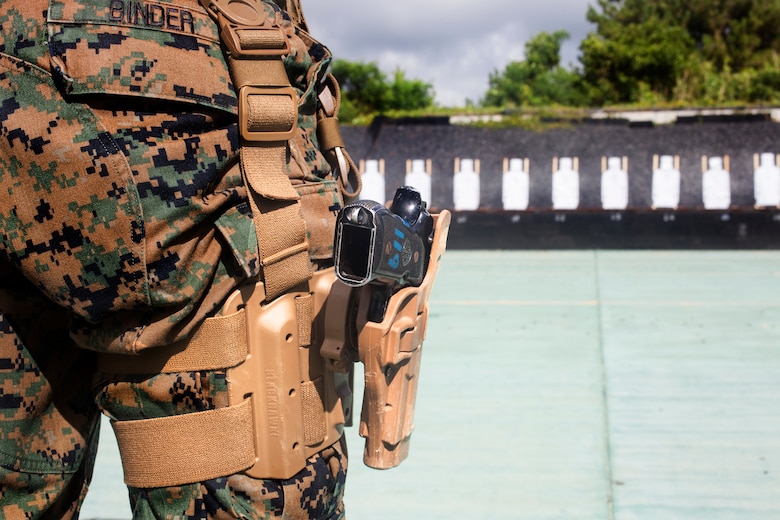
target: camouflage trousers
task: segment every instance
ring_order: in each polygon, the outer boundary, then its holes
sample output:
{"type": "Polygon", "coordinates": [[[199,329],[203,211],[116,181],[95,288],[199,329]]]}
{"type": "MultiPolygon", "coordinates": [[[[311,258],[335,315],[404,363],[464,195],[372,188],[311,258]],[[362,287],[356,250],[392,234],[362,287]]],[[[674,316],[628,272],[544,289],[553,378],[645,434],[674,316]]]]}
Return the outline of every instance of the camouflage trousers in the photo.
{"type": "MultiPolygon", "coordinates": [[[[128,381],[112,380],[95,373],[95,353],[72,346],[69,340],[65,312],[41,296],[23,279],[7,271],[0,274],[0,518],[9,520],[38,518],[53,519],[77,518],[91,479],[98,441],[100,406],[120,418],[137,418],[208,409],[224,405],[224,374],[218,372],[180,373],[128,381]]],[[[279,518],[339,519],[344,517],[343,494],[347,466],[345,448],[338,443],[313,457],[299,474],[286,481],[258,480],[241,474],[173,488],[143,489],[130,488],[129,493],[134,519],[279,518]]]]}

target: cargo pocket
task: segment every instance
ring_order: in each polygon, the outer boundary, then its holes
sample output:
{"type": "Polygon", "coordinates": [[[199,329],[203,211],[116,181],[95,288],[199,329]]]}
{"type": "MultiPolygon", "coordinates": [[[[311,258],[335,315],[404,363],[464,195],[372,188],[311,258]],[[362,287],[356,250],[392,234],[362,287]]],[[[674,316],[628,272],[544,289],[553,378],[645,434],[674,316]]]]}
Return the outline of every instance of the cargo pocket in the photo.
{"type": "Polygon", "coordinates": [[[223,238],[228,248],[232,252],[232,256],[243,277],[248,279],[259,275],[258,252],[257,238],[251,217],[251,211],[247,202],[226,211],[216,222],[216,226],[223,238]]]}
{"type": "MultiPolygon", "coordinates": [[[[150,291],[146,242],[147,238],[142,209],[146,204],[140,183],[144,181],[135,142],[118,138],[112,121],[103,118],[109,107],[116,111],[167,113],[210,112],[234,118],[237,103],[219,40],[217,27],[197,1],[79,0],[50,0],[47,21],[53,80],[58,88],[45,96],[59,101],[47,113],[70,113],[66,127],[61,122],[52,128],[63,133],[61,144],[49,147],[54,158],[43,161],[44,168],[51,167],[67,189],[51,206],[81,228],[80,241],[91,245],[88,253],[66,248],[67,269],[45,266],[66,281],[51,291],[63,302],[74,307],[79,315],[91,322],[100,321],[111,312],[147,306],[155,302],[150,291]],[[89,264],[80,259],[91,254],[89,264]],[[92,111],[90,105],[104,109],[92,111]],[[91,261],[92,256],[103,260],[91,261]]],[[[218,149],[212,155],[225,154],[226,145],[198,136],[199,140],[218,149]]],[[[162,124],[148,132],[171,132],[170,141],[176,141],[175,130],[169,130],[162,124]]],[[[147,122],[140,120],[136,134],[142,141],[147,122]]],[[[159,135],[148,134],[149,147],[157,146],[159,135]]],[[[55,222],[65,222],[64,216],[55,216],[55,222]]],[[[175,121],[186,128],[183,117],[175,121]]],[[[43,121],[41,129],[53,123],[43,121]]]]}
{"type": "Polygon", "coordinates": [[[112,137],[99,123],[87,107],[64,100],[46,72],[7,55],[0,55],[0,99],[4,99],[0,121],[0,189],[4,196],[0,214],[0,250],[19,269],[54,301],[90,321],[98,321],[114,310],[132,307],[146,301],[148,296],[144,262],[144,225],[138,195],[128,163],[112,137]]]}
{"type": "MultiPolygon", "coordinates": [[[[90,383],[95,367],[94,353],[75,348],[67,339],[68,332],[65,312],[36,291],[32,285],[0,275],[0,392],[0,468],[5,468],[11,472],[0,471],[0,504],[6,498],[10,499],[15,489],[31,500],[36,485],[52,485],[55,481],[41,482],[28,474],[48,474],[67,475],[90,469],[92,462],[87,460],[87,468],[83,467],[86,458],[95,456],[99,413],[92,401],[90,383]],[[10,484],[7,497],[3,496],[4,487],[10,484]],[[16,480],[14,472],[27,474],[16,480]],[[19,486],[23,482],[30,487],[19,486]]],[[[49,489],[54,494],[62,490],[49,489]]],[[[1,506],[0,517],[4,518],[1,506]]]]}

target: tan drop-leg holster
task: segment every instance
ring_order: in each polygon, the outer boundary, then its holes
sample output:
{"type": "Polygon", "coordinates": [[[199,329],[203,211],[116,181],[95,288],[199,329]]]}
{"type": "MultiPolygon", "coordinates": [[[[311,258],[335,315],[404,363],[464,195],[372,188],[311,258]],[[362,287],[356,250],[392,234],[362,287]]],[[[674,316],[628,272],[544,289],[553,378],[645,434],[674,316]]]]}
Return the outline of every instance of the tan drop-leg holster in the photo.
{"type": "Polygon", "coordinates": [[[230,296],[219,315],[205,320],[191,340],[147,351],[142,356],[104,355],[99,362],[102,372],[121,374],[168,373],[227,369],[229,407],[162,418],[112,422],[120,450],[127,484],[134,487],[168,487],[244,472],[256,478],[288,479],[304,468],[308,458],[339,440],[352,409],[351,366],[358,359],[365,365],[365,388],[359,433],[366,438],[364,462],[372,468],[385,469],[399,465],[408,455],[430,294],[446,244],[450,215],[447,211],[435,216],[435,236],[426,276],[419,287],[408,287],[392,295],[382,323],[368,321],[369,287],[351,288],[337,281],[332,268],[319,271],[306,284],[268,302],[262,282],[246,284],[230,296]]]}
{"type": "Polygon", "coordinates": [[[392,296],[382,323],[368,321],[370,287],[350,288],[338,281],[332,268],[316,272],[310,281],[268,302],[262,282],[245,285],[230,296],[219,315],[205,320],[191,340],[144,352],[141,356],[104,355],[99,363],[102,372],[123,374],[168,373],[227,369],[229,407],[163,418],[112,422],[120,450],[127,484],[134,487],[163,487],[195,482],[243,472],[257,478],[288,479],[304,468],[307,458],[338,441],[352,408],[351,365],[358,358],[365,366],[365,388],[359,433],[366,438],[364,462],[372,468],[385,469],[399,465],[408,455],[430,295],[446,244],[450,213],[445,211],[435,217],[435,232],[431,256],[425,278],[419,287],[406,287],[392,296]]]}
{"type": "Polygon", "coordinates": [[[342,294],[351,290],[349,319],[354,320],[342,328],[339,318],[328,322],[321,352],[327,358],[332,371],[348,372],[354,355],[363,363],[365,388],[363,398],[359,434],[366,439],[364,450],[364,464],[375,469],[387,469],[399,465],[408,455],[410,438],[414,428],[413,422],[422,353],[422,345],[425,338],[430,296],[442,257],[445,251],[451,216],[449,212],[445,210],[434,216],[434,237],[425,277],[419,286],[403,288],[390,298],[384,318],[379,324],[368,319],[372,288],[368,286],[350,289],[339,282],[334,286],[332,306],[328,305],[329,317],[338,318],[337,307],[346,299],[342,294]]]}

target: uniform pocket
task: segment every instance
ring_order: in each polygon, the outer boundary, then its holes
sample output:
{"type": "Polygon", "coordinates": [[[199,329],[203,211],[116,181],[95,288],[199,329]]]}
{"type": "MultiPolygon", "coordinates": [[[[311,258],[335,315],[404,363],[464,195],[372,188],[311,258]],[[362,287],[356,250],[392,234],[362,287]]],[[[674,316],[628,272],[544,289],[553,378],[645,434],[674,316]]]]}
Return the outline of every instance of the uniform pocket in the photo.
{"type": "Polygon", "coordinates": [[[83,105],[64,101],[48,74],[22,61],[0,54],[0,138],[0,252],[53,300],[89,321],[98,321],[114,310],[133,307],[149,301],[144,259],[145,234],[142,210],[129,165],[110,134],[102,127],[89,109],[83,105]]]}
{"type": "Polygon", "coordinates": [[[129,0],[51,0],[48,16],[52,69],[66,91],[72,94],[97,93],[148,97],[196,104],[235,113],[237,102],[222,53],[217,26],[197,2],[181,0],[177,2],[129,0]]]}
{"type": "Polygon", "coordinates": [[[338,187],[338,181],[332,180],[322,180],[324,181],[295,185],[296,189],[300,195],[303,215],[306,222],[311,258],[317,260],[327,259],[333,257],[333,246],[337,212],[342,208],[342,202],[338,187]]]}

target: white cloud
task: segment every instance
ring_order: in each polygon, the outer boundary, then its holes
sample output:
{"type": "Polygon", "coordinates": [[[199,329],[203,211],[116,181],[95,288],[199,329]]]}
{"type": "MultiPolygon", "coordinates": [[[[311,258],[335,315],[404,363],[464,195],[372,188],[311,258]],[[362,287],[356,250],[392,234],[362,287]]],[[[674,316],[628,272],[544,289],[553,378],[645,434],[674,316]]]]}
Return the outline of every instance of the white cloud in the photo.
{"type": "Polygon", "coordinates": [[[353,0],[303,1],[303,7],[313,35],[332,50],[336,57],[353,61],[375,61],[387,74],[399,67],[410,78],[419,79],[434,84],[437,104],[448,106],[463,105],[466,99],[479,100],[487,89],[490,71],[503,69],[509,61],[522,59],[525,41],[542,31],[568,30],[572,37],[562,46],[562,61],[564,65],[576,64],[580,40],[592,29],[585,16],[589,0],[549,0],[542,2],[530,2],[514,0],[499,0],[488,5],[460,0],[397,0],[393,2],[374,2],[353,0]]]}

